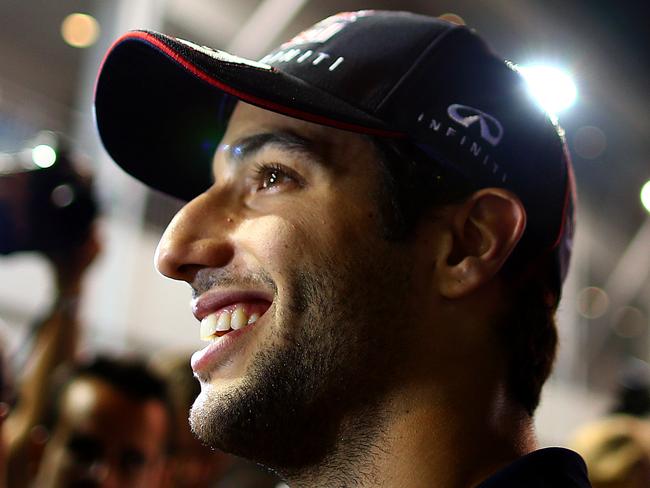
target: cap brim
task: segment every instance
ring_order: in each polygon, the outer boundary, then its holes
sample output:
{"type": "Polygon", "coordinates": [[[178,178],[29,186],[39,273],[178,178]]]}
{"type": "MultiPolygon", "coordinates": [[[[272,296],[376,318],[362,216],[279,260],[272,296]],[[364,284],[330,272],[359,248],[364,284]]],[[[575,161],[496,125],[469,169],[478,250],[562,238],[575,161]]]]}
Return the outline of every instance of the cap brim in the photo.
{"type": "Polygon", "coordinates": [[[215,150],[225,131],[234,100],[239,99],[263,108],[293,117],[346,130],[389,137],[398,137],[402,134],[389,128],[379,119],[281,70],[149,31],[133,31],[120,38],[109,50],[100,70],[95,91],[95,115],[100,136],[108,153],[124,170],[151,187],[184,200],[192,199],[211,185],[211,161],[215,150]]]}

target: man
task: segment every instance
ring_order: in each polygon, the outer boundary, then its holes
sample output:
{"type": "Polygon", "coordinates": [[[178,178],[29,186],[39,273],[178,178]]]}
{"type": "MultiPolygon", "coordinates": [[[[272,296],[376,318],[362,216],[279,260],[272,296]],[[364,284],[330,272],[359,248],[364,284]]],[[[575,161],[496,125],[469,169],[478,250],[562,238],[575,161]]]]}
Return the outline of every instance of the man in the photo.
{"type": "Polygon", "coordinates": [[[170,414],[168,409],[164,383],[153,375],[139,362],[119,361],[107,358],[99,358],[91,363],[77,366],[53,399],[52,415],[47,423],[52,436],[47,444],[33,486],[44,487],[143,487],[164,486],[166,471],[166,456],[170,433],[170,414]]]}
{"type": "Polygon", "coordinates": [[[564,449],[536,450],[532,416],[553,360],[556,338],[553,316],[567,268],[572,231],[573,190],[568,156],[558,130],[530,98],[515,68],[494,56],[474,33],[434,18],[398,12],[363,11],[339,14],[318,23],[256,63],[152,32],[131,32],[116,43],[106,57],[97,83],[96,116],[104,146],[119,165],[152,187],[190,201],[172,220],[160,243],[155,261],[160,272],[192,286],[194,315],[201,321],[200,335],[211,343],[192,357],[192,366],[203,387],[189,418],[195,434],[206,443],[271,467],[295,487],[416,487],[589,486],[582,460],[564,449]]]}

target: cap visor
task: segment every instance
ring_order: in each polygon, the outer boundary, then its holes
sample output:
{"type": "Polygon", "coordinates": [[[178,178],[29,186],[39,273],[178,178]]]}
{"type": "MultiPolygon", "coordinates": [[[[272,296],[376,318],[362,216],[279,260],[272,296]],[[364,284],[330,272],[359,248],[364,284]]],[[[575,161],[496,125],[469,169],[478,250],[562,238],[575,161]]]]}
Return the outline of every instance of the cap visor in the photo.
{"type": "Polygon", "coordinates": [[[211,161],[215,150],[225,131],[235,100],[239,99],[263,108],[293,117],[346,130],[396,138],[400,133],[389,129],[378,119],[306,82],[275,68],[149,31],[133,31],[120,38],[110,49],[100,70],[95,93],[95,113],[100,136],[109,154],[124,170],[151,187],[188,201],[207,189],[211,183],[211,161]]]}

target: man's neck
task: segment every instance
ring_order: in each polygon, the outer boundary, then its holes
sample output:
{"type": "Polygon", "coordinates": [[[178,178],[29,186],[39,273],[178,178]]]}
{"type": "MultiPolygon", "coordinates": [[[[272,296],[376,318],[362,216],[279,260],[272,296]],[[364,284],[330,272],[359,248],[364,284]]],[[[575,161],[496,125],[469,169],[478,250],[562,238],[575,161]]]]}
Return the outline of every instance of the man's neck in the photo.
{"type": "Polygon", "coordinates": [[[467,488],[475,486],[502,467],[536,448],[532,420],[522,408],[512,405],[498,394],[489,401],[479,398],[481,391],[472,402],[443,402],[438,396],[432,397],[424,391],[418,393],[410,391],[408,395],[399,395],[382,409],[382,414],[367,418],[357,415],[343,427],[335,451],[319,465],[290,477],[291,488],[308,487],[381,487],[438,488],[467,488]]]}

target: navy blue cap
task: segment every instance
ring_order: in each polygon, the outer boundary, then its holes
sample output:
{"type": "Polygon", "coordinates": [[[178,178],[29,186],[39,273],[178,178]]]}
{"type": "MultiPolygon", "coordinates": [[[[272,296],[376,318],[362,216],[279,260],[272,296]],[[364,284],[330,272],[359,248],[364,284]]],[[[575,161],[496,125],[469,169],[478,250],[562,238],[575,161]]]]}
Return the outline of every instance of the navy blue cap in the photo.
{"type": "Polygon", "coordinates": [[[226,128],[234,99],[293,117],[354,132],[410,141],[440,163],[460,173],[479,187],[497,186],[512,190],[521,200],[527,212],[527,225],[521,245],[534,251],[534,257],[551,257],[559,286],[567,273],[573,234],[574,187],[570,160],[561,130],[535,102],[515,66],[495,55],[478,35],[466,28],[432,17],[403,12],[369,10],[337,14],[322,21],[288,41],[258,61],[245,60],[227,53],[151,31],[132,31],[116,41],[107,54],[97,79],[95,107],[98,130],[108,152],[123,169],[153,188],[188,201],[211,186],[211,158],[226,128]]]}

